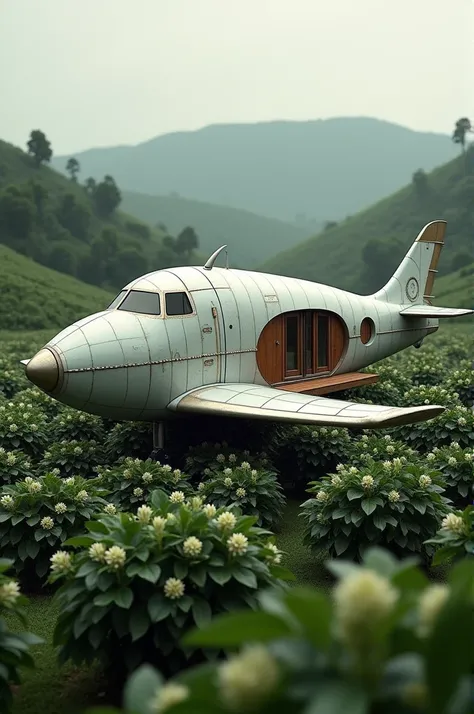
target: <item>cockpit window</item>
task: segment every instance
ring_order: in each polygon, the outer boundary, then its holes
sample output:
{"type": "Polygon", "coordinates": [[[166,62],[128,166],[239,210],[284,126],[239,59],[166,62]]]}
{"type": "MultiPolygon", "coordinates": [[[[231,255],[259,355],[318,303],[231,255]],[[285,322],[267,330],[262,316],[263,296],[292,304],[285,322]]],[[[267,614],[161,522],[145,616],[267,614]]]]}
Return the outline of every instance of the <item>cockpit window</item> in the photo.
{"type": "Polygon", "coordinates": [[[109,310],[115,309],[120,303],[123,298],[126,294],[127,290],[122,290],[114,299],[112,302],[106,309],[109,310]]]}
{"type": "Polygon", "coordinates": [[[173,292],[165,294],[166,308],[166,313],[170,316],[175,316],[191,314],[193,310],[188,297],[186,293],[182,292],[173,292]]]}
{"type": "Polygon", "coordinates": [[[117,309],[121,310],[150,315],[160,315],[161,308],[160,303],[160,297],[158,293],[144,291],[132,290],[127,296],[123,302],[117,309]]]}

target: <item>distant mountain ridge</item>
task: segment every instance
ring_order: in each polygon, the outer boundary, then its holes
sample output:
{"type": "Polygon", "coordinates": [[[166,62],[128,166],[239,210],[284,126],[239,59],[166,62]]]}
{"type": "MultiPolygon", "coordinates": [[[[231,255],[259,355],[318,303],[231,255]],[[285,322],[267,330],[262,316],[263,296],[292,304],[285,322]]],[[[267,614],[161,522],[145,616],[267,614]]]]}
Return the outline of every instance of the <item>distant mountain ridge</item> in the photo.
{"type": "Polygon", "coordinates": [[[395,271],[404,255],[424,225],[436,219],[448,221],[445,242],[437,268],[439,272],[434,284],[434,293],[437,299],[440,295],[445,306],[456,306],[455,300],[462,298],[457,306],[471,308],[473,296],[468,284],[474,285],[474,274],[469,271],[474,259],[474,215],[472,200],[474,193],[474,144],[464,154],[429,173],[420,172],[402,189],[358,214],[274,257],[258,268],[264,272],[286,275],[323,283],[361,294],[369,294],[381,288],[395,271]]]}
{"type": "Polygon", "coordinates": [[[308,238],[318,227],[304,227],[265,217],[243,210],[172,196],[155,196],[130,192],[122,192],[122,207],[129,214],[152,225],[164,223],[168,231],[176,236],[187,224],[194,228],[199,237],[200,253],[209,255],[221,245],[227,244],[230,266],[251,269],[282,250],[285,250],[308,238]]]}
{"type": "MultiPolygon", "coordinates": [[[[91,149],[74,155],[80,162],[82,179],[91,176],[96,178],[111,174],[123,190],[156,195],[178,194],[190,199],[237,208],[293,223],[297,215],[318,221],[337,220],[365,208],[402,187],[419,168],[429,171],[453,158],[457,151],[449,135],[415,131],[389,122],[371,118],[341,118],[301,122],[280,121],[233,125],[212,125],[199,130],[161,135],[138,145],[91,149]]],[[[68,156],[53,157],[52,165],[64,173],[68,156]]]]}

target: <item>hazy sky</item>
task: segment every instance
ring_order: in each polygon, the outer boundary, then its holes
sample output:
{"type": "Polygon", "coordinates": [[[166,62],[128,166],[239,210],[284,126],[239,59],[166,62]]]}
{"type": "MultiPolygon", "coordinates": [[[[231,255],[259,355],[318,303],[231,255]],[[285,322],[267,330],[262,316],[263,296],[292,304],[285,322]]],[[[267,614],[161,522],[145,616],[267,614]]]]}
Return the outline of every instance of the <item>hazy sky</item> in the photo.
{"type": "Polygon", "coordinates": [[[23,147],[32,128],[44,130],[58,155],[97,146],[138,143],[161,133],[198,128],[213,123],[248,122],[276,119],[304,120],[337,116],[366,115],[390,120],[416,129],[451,133],[456,118],[474,115],[474,0],[0,0],[0,137],[23,147]]]}

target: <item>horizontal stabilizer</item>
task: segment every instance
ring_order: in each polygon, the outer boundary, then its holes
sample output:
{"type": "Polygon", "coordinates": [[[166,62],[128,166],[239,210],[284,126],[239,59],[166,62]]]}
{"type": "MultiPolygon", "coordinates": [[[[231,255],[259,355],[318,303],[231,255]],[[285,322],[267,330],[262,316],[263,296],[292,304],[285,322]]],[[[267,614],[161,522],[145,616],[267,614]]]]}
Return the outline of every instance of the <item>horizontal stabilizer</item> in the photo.
{"type": "Polygon", "coordinates": [[[272,387],[238,383],[220,383],[197,388],[174,399],[168,406],[171,411],[196,413],[219,416],[242,417],[254,419],[266,419],[272,421],[314,424],[331,426],[375,429],[390,427],[432,419],[445,411],[445,407],[436,405],[419,406],[402,408],[349,402],[324,397],[285,392],[272,387]]]}
{"type": "Polygon", "coordinates": [[[25,360],[20,360],[20,364],[21,364],[25,367],[27,366],[30,360],[28,359],[23,359],[25,360]]]}
{"type": "Polygon", "coordinates": [[[474,310],[469,309],[457,308],[438,307],[429,305],[412,305],[412,306],[402,309],[399,314],[406,317],[440,318],[449,318],[461,316],[474,313],[474,310]]]}

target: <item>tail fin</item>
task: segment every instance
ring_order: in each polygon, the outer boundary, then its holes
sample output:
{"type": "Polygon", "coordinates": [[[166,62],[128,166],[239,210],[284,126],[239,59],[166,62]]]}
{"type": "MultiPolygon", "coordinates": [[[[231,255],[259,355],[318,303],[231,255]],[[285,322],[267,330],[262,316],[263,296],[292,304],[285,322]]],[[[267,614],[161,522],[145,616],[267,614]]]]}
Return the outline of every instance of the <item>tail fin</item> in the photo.
{"type": "Polygon", "coordinates": [[[384,287],[372,296],[376,299],[397,304],[405,304],[416,305],[425,304],[432,305],[431,301],[434,296],[432,292],[437,265],[444,242],[446,227],[446,221],[438,220],[429,223],[423,228],[393,276],[384,287]]]}

